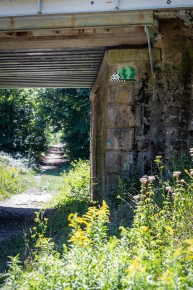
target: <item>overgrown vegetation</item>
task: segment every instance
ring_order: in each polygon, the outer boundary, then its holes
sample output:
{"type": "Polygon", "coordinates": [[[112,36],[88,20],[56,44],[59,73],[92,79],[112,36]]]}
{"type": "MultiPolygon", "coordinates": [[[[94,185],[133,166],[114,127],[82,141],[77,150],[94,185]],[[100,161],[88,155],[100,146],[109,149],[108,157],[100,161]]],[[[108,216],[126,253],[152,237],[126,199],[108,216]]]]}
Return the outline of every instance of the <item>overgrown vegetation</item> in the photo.
{"type": "Polygon", "coordinates": [[[82,214],[86,212],[90,203],[91,203],[90,198],[89,191],[90,171],[89,162],[80,160],[78,161],[74,161],[71,165],[72,167],[67,174],[65,171],[62,175],[63,179],[61,183],[61,187],[57,194],[53,198],[53,200],[48,204],[55,209],[51,219],[48,220],[48,228],[47,232],[57,241],[57,246],[61,248],[63,243],[68,241],[68,235],[70,231],[68,224],[68,218],[69,214],[78,212],[78,213],[82,214]]]}
{"type": "MultiPolygon", "coordinates": [[[[37,226],[33,235],[35,245],[31,253],[32,259],[27,262],[23,269],[19,264],[19,256],[12,258],[11,271],[6,282],[5,289],[124,289],[193,289],[193,236],[192,232],[193,216],[193,169],[185,170],[186,178],[181,178],[182,173],[178,171],[173,172],[172,179],[164,180],[162,175],[163,167],[160,157],[156,160],[160,173],[156,176],[144,176],[141,180],[141,192],[133,197],[131,202],[135,205],[135,215],[132,228],[120,227],[121,237],[109,236],[108,228],[110,211],[107,205],[104,201],[101,207],[91,206],[84,215],[77,214],[83,202],[88,206],[87,189],[88,180],[84,172],[81,179],[75,178],[76,172],[71,171],[66,179],[67,185],[63,190],[64,194],[61,200],[57,203],[59,208],[64,215],[69,213],[68,209],[72,209],[77,200],[79,204],[69,216],[69,226],[71,230],[68,238],[68,242],[63,245],[62,251],[58,250],[53,240],[47,236],[47,228],[49,221],[41,219],[39,214],[36,218],[37,226]],[[162,196],[158,204],[156,197],[157,193],[162,196]],[[81,189],[80,200],[78,193],[81,189]]],[[[83,164],[75,165],[78,171],[83,164]]],[[[63,219],[61,214],[60,224],[63,219]]]]}
{"type": "MultiPolygon", "coordinates": [[[[85,213],[90,202],[89,193],[89,161],[76,161],[71,164],[65,164],[61,167],[54,169],[45,171],[41,173],[41,182],[33,184],[39,190],[43,191],[52,190],[57,194],[53,196],[53,200],[44,206],[50,210],[41,211],[41,216],[50,216],[46,233],[48,236],[53,238],[57,245],[57,249],[61,252],[63,248],[63,243],[68,241],[69,228],[68,227],[68,215],[72,212],[76,212],[85,213]],[[79,189],[82,194],[78,195],[78,193],[75,194],[79,189]]],[[[31,229],[24,227],[25,234],[22,233],[16,237],[10,239],[0,243],[1,252],[0,253],[0,261],[10,260],[8,257],[15,255],[19,253],[20,257],[21,263],[25,265],[25,258],[27,262],[33,254],[31,250],[34,246],[34,240],[31,236],[31,229]]],[[[27,160],[17,159],[11,158],[8,154],[4,154],[11,164],[18,164],[22,169],[26,168],[25,163],[26,165],[27,160]]],[[[0,286],[4,279],[0,273],[0,286]]],[[[27,172],[24,176],[30,178],[27,172]]]]}
{"type": "Polygon", "coordinates": [[[11,89],[0,90],[0,149],[15,152],[20,151],[20,152],[35,158],[39,157],[40,153],[46,150],[47,147],[50,143],[55,141],[52,137],[53,135],[61,140],[58,141],[66,144],[66,151],[70,159],[79,158],[88,158],[89,150],[89,113],[90,109],[89,94],[89,90],[79,89],[21,89],[17,90],[11,89]]]}
{"type": "Polygon", "coordinates": [[[33,182],[33,177],[34,173],[32,169],[28,168],[27,161],[21,158],[14,158],[10,155],[2,152],[0,154],[0,200],[1,200],[10,196],[17,193],[24,191],[27,187],[32,186],[33,182]]]}
{"type": "Polygon", "coordinates": [[[15,90],[0,90],[0,129],[1,133],[0,140],[0,144],[2,149],[19,151],[29,153],[37,153],[43,151],[46,140],[44,130],[46,126],[45,120],[40,114],[41,106],[42,104],[38,94],[38,90],[27,89],[23,89],[15,90]]]}
{"type": "Polygon", "coordinates": [[[71,167],[72,167],[68,173],[65,172],[62,174],[63,182],[61,186],[60,192],[56,195],[54,196],[53,203],[57,205],[57,207],[62,205],[63,206],[65,202],[70,200],[75,201],[85,201],[89,199],[89,188],[90,174],[90,170],[89,161],[85,161],[79,160],[80,161],[75,161],[71,163],[71,167]]]}

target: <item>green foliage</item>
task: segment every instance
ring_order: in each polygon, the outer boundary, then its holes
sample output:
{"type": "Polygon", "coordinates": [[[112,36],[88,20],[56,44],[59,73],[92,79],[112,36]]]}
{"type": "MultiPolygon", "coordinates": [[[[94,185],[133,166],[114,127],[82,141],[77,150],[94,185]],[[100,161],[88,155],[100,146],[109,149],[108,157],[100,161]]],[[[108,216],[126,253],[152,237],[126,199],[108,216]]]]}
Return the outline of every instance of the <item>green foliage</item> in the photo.
{"type": "Polygon", "coordinates": [[[16,194],[24,190],[30,185],[32,184],[33,175],[33,171],[31,169],[27,168],[24,160],[22,159],[16,159],[5,153],[1,152],[0,157],[0,200],[1,200],[10,196],[14,194],[16,194]]]}
{"type": "Polygon", "coordinates": [[[29,152],[30,150],[34,152],[40,152],[44,147],[46,141],[44,131],[46,126],[45,121],[43,117],[40,113],[41,100],[39,98],[38,94],[38,90],[26,89],[19,90],[0,90],[0,131],[1,129],[0,144],[1,148],[14,150],[25,151],[29,152]]]}
{"type": "Polygon", "coordinates": [[[19,183],[18,174],[18,170],[15,168],[10,168],[6,166],[1,164],[0,167],[0,199],[7,197],[13,194],[18,193],[19,189],[19,183]]]}
{"type": "Polygon", "coordinates": [[[41,152],[45,150],[50,143],[54,143],[55,140],[65,143],[68,155],[71,159],[80,158],[87,158],[89,153],[89,113],[90,107],[88,90],[64,89],[23,89],[15,90],[0,90],[0,149],[25,152],[38,157],[41,152]],[[60,136],[62,140],[58,140],[60,136]]]}
{"type": "Polygon", "coordinates": [[[70,169],[68,173],[65,172],[62,174],[63,182],[62,181],[60,192],[54,197],[53,202],[56,205],[63,205],[66,201],[73,200],[84,201],[89,199],[90,171],[89,161],[81,160],[77,161],[75,161],[71,163],[72,168],[70,169]]]}
{"type": "Polygon", "coordinates": [[[68,223],[68,214],[78,212],[81,214],[85,213],[90,203],[89,187],[90,183],[90,169],[89,162],[84,160],[74,161],[71,165],[72,167],[67,174],[65,171],[61,176],[63,180],[60,182],[61,186],[59,192],[53,198],[51,202],[49,202],[49,206],[51,206],[55,209],[51,219],[49,219],[48,224],[49,234],[54,237],[58,240],[58,244],[60,244],[67,241],[69,232],[68,223]]]}
{"type": "MultiPolygon", "coordinates": [[[[34,259],[27,267],[22,268],[18,265],[19,257],[12,259],[11,270],[4,289],[19,289],[26,290],[31,289],[132,289],[169,289],[193,289],[193,238],[192,234],[193,212],[193,170],[185,169],[186,181],[180,178],[181,172],[177,171],[173,172],[172,179],[166,181],[157,176],[144,176],[141,180],[141,192],[132,198],[135,203],[135,215],[132,228],[121,227],[121,238],[108,236],[109,210],[107,205],[104,201],[101,207],[90,207],[82,217],[75,213],[69,215],[71,231],[69,244],[63,244],[63,250],[60,254],[55,248],[53,241],[45,237],[46,222],[39,221],[40,227],[36,236],[36,246],[34,250],[34,259]],[[162,194],[162,205],[156,203],[155,194],[162,194]]],[[[72,199],[78,198],[78,194],[74,194],[74,183],[68,174],[69,197],[72,189],[72,199]]],[[[82,180],[74,180],[79,189],[85,184],[85,176],[82,180]]],[[[157,158],[156,161],[162,173],[163,169],[161,158],[157,158]]]]}
{"type": "Polygon", "coordinates": [[[45,135],[46,133],[46,138],[48,141],[48,147],[52,147],[52,146],[60,144],[64,134],[62,131],[54,132],[52,131],[54,131],[53,127],[49,127],[49,129],[48,127],[46,131],[45,135]]]}
{"type": "Polygon", "coordinates": [[[65,148],[68,156],[72,159],[83,158],[89,158],[89,130],[90,124],[89,115],[90,111],[89,90],[83,89],[47,89],[45,90],[41,90],[40,95],[42,102],[41,112],[45,117],[46,123],[49,124],[52,133],[60,132],[61,136],[61,141],[65,144],[65,148]]]}

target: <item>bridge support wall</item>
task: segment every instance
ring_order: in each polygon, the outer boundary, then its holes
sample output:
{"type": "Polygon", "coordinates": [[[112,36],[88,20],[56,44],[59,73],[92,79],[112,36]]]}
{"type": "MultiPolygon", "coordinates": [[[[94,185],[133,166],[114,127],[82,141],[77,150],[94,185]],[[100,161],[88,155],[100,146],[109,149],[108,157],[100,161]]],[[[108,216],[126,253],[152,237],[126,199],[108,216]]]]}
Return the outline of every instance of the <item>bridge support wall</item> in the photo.
{"type": "Polygon", "coordinates": [[[165,22],[160,23],[160,34],[153,46],[154,76],[150,70],[148,49],[141,48],[135,49],[121,49],[109,50],[105,56],[100,73],[91,94],[92,113],[91,120],[91,153],[93,194],[97,199],[100,195],[101,199],[113,193],[112,189],[117,182],[118,176],[124,176],[135,175],[141,176],[149,171],[156,155],[162,155],[167,159],[175,152],[180,153],[186,151],[192,146],[193,128],[193,56],[192,52],[193,44],[193,40],[191,36],[191,28],[185,27],[181,21],[165,22]],[[111,78],[113,74],[122,71],[124,79],[124,68],[126,81],[112,82],[111,78]],[[97,188],[102,192],[102,196],[97,192],[97,188]]]}

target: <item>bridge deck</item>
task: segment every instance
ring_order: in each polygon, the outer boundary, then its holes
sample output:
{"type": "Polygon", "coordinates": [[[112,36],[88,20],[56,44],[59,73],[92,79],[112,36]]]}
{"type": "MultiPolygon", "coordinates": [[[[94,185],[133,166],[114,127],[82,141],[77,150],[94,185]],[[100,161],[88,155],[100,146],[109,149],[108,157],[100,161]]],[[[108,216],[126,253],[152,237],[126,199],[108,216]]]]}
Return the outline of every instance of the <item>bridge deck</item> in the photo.
{"type": "Polygon", "coordinates": [[[191,8],[189,18],[193,17],[193,4],[192,0],[161,0],[157,1],[153,0],[137,0],[133,1],[129,0],[60,0],[0,0],[0,88],[10,87],[87,87],[91,88],[95,80],[106,48],[110,47],[147,46],[147,37],[144,27],[149,26],[157,28],[158,20],[162,18],[177,18],[176,9],[183,8],[191,8]]]}
{"type": "Polygon", "coordinates": [[[158,0],[160,1],[152,0],[93,0],[95,1],[87,0],[26,0],[0,0],[0,16],[21,16],[25,15],[48,14],[74,13],[91,12],[99,12],[119,10],[129,10],[158,9],[179,8],[186,7],[193,7],[193,3],[192,0],[158,0]]]}

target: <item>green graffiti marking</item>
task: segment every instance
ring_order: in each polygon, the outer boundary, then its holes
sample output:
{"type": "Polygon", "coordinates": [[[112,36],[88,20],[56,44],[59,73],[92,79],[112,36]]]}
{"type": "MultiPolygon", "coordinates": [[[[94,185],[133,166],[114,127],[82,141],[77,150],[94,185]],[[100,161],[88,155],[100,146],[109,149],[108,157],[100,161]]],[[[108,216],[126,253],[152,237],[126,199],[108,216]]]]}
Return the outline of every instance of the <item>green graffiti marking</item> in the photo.
{"type": "Polygon", "coordinates": [[[135,79],[136,73],[134,68],[132,67],[121,67],[123,68],[119,68],[118,67],[117,72],[120,76],[121,80],[131,80],[135,79]]]}

